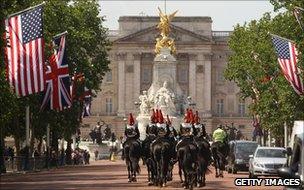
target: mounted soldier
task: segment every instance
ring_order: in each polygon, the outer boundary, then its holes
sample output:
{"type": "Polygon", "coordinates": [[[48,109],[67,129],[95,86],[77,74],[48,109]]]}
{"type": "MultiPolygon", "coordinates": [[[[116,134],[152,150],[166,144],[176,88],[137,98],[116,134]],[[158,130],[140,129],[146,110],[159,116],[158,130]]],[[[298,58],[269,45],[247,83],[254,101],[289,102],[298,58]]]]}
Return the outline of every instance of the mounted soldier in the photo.
{"type": "MultiPolygon", "coordinates": [[[[140,144],[141,144],[141,143],[139,139],[140,135],[138,127],[135,123],[132,113],[131,112],[128,119],[128,123],[125,128],[124,134],[126,138],[126,140],[123,144],[123,148],[127,142],[135,140],[140,144]]],[[[122,153],[122,159],[124,159],[125,155],[123,150],[122,153]]]]}
{"type": "Polygon", "coordinates": [[[178,161],[179,170],[179,174],[182,185],[183,184],[184,188],[192,187],[194,181],[193,181],[196,177],[194,174],[196,173],[197,163],[197,154],[198,150],[197,146],[194,141],[194,135],[193,137],[194,128],[193,126],[194,122],[194,118],[193,113],[191,109],[187,109],[185,116],[184,121],[180,126],[180,139],[176,146],[177,157],[178,161]],[[184,181],[182,177],[182,176],[184,172],[184,181]]]}
{"type": "Polygon", "coordinates": [[[193,141],[193,136],[194,128],[192,123],[193,119],[193,113],[191,109],[187,109],[184,119],[184,121],[180,126],[180,138],[176,146],[176,150],[178,150],[179,147],[184,145],[188,143],[192,143],[193,141]]]}
{"type": "Polygon", "coordinates": [[[157,185],[166,186],[166,183],[168,179],[167,177],[168,175],[170,159],[172,158],[172,151],[170,150],[171,146],[171,145],[168,139],[169,133],[169,129],[168,125],[164,122],[164,119],[161,110],[156,110],[158,121],[156,125],[158,130],[157,137],[152,143],[151,145],[151,149],[152,157],[155,163],[156,178],[155,179],[154,184],[157,185]]]}
{"type": "Polygon", "coordinates": [[[166,123],[169,129],[169,133],[168,136],[170,140],[174,140],[175,141],[177,137],[177,132],[173,126],[171,121],[168,115],[167,114],[167,119],[166,123]]]}
{"type": "Polygon", "coordinates": [[[147,165],[148,175],[148,183],[149,185],[153,185],[153,182],[156,176],[156,172],[153,166],[155,165],[155,164],[151,156],[152,156],[152,154],[150,148],[152,142],[156,139],[157,135],[157,126],[156,126],[158,119],[157,121],[157,116],[155,111],[156,110],[152,109],[152,114],[150,119],[150,123],[146,126],[146,137],[144,141],[142,143],[142,155],[143,163],[147,165]]]}
{"type": "Polygon", "coordinates": [[[198,111],[196,111],[196,114],[194,116],[194,120],[193,124],[194,130],[193,128],[194,139],[195,141],[202,140],[206,142],[210,146],[209,142],[206,139],[207,134],[206,132],[205,125],[201,123],[200,124],[200,119],[198,113],[198,111]]]}
{"type": "Polygon", "coordinates": [[[197,152],[198,159],[197,164],[198,162],[197,175],[197,187],[205,186],[205,177],[207,170],[208,172],[208,167],[211,161],[211,156],[210,145],[208,141],[206,139],[207,134],[204,125],[200,123],[200,120],[199,115],[197,110],[194,116],[194,141],[196,145],[198,148],[198,154],[197,152]]]}
{"type": "Polygon", "coordinates": [[[171,146],[170,149],[170,154],[172,157],[169,164],[168,179],[168,181],[171,181],[173,176],[172,170],[173,170],[174,165],[176,162],[177,161],[175,148],[177,143],[177,138],[176,140],[177,134],[177,132],[173,126],[171,121],[168,115],[167,114],[167,119],[166,123],[168,127],[168,137],[167,137],[171,146]]]}
{"type": "Polygon", "coordinates": [[[141,144],[139,138],[140,133],[139,132],[137,125],[136,125],[132,114],[131,112],[128,119],[128,123],[125,129],[125,132],[126,140],[123,144],[123,146],[122,159],[126,158],[125,159],[128,171],[128,182],[135,182],[137,181],[136,176],[136,174],[140,172],[139,161],[141,154],[141,144]]]}

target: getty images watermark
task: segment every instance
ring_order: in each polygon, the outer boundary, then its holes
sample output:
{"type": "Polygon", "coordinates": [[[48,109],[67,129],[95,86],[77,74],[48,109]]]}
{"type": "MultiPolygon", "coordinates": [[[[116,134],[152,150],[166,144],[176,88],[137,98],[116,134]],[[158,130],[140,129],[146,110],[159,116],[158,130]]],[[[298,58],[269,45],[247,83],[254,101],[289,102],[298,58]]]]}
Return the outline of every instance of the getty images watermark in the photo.
{"type": "Polygon", "coordinates": [[[261,185],[268,186],[299,186],[301,183],[300,179],[296,179],[292,178],[290,179],[272,178],[255,179],[247,178],[236,178],[234,182],[235,186],[263,186],[261,185]]]}

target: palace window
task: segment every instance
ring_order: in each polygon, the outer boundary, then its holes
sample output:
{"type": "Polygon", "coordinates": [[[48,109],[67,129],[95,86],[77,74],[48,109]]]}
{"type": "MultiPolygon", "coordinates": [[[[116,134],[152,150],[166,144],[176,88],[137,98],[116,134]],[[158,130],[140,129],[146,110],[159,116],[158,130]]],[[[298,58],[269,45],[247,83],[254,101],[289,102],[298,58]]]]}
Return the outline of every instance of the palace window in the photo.
{"type": "Polygon", "coordinates": [[[240,101],[238,107],[238,112],[239,116],[244,117],[245,115],[245,102],[244,101],[240,101]]]}
{"type": "Polygon", "coordinates": [[[224,82],[225,78],[224,80],[223,71],[221,70],[217,70],[216,73],[216,81],[219,82],[224,82]]]}
{"type": "Polygon", "coordinates": [[[112,113],[112,98],[106,98],[106,113],[107,115],[111,115],[112,113]]]}
{"type": "Polygon", "coordinates": [[[180,66],[178,69],[178,82],[181,83],[188,83],[188,70],[187,66],[180,66]]]}
{"type": "Polygon", "coordinates": [[[151,74],[151,72],[149,67],[143,67],[142,76],[142,82],[146,84],[146,83],[150,83],[151,81],[151,77],[152,79],[151,74]]]}
{"type": "Polygon", "coordinates": [[[216,103],[217,111],[217,115],[219,116],[223,116],[224,114],[224,99],[217,99],[216,103]]]}
{"type": "Polygon", "coordinates": [[[106,79],[107,84],[108,83],[112,82],[112,71],[108,71],[110,72],[107,72],[105,77],[106,79]]]}

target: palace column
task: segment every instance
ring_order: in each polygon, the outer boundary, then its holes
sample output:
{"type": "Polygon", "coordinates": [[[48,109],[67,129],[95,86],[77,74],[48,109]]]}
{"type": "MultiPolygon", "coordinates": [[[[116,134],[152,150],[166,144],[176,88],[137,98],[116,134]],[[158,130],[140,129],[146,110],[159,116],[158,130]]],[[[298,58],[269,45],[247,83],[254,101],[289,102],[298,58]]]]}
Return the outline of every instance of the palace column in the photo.
{"type": "MultiPolygon", "coordinates": [[[[133,61],[134,59],[133,64],[134,68],[133,79],[133,99],[134,101],[138,101],[138,99],[140,95],[140,64],[141,54],[139,53],[134,53],[133,56],[133,61]]],[[[136,111],[135,109],[134,111],[136,111]]]]}
{"type": "Polygon", "coordinates": [[[204,90],[205,106],[206,115],[208,118],[208,116],[210,117],[212,113],[211,111],[212,107],[212,91],[211,87],[212,83],[212,76],[211,59],[211,53],[207,53],[205,54],[204,55],[205,74],[205,92],[204,90]]]}
{"type": "Polygon", "coordinates": [[[195,54],[189,54],[189,94],[192,98],[193,101],[196,102],[198,101],[196,97],[196,61],[197,55],[195,54]]]}
{"type": "Polygon", "coordinates": [[[125,67],[126,57],[126,53],[120,53],[116,54],[118,61],[118,108],[117,115],[123,117],[125,116],[125,67]]]}

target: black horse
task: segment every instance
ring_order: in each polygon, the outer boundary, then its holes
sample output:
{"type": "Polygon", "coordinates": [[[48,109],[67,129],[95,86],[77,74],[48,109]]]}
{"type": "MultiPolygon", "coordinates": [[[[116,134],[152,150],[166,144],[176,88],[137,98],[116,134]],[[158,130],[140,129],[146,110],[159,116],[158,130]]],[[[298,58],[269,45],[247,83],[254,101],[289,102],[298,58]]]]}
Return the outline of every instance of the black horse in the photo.
{"type": "MultiPolygon", "coordinates": [[[[184,176],[184,180],[183,185],[185,189],[193,189],[193,185],[194,187],[196,180],[197,182],[197,176],[198,164],[197,160],[198,156],[198,151],[197,146],[193,143],[188,143],[184,146],[182,146],[178,149],[177,154],[178,161],[179,165],[179,167],[183,172],[184,176]]],[[[182,180],[181,174],[181,170],[179,174],[180,174],[181,180],[182,180]]]]}
{"type": "Polygon", "coordinates": [[[178,153],[181,148],[190,144],[193,143],[193,137],[192,133],[193,129],[191,125],[191,127],[184,128],[181,124],[180,129],[180,134],[181,138],[176,145],[175,149],[176,151],[178,163],[179,171],[178,171],[181,183],[184,184],[184,181],[182,177],[183,173],[182,167],[183,169],[183,164],[181,159],[179,159],[178,155],[180,155],[183,153],[178,154],[178,153]]]}
{"type": "Polygon", "coordinates": [[[153,159],[155,163],[156,178],[154,182],[155,185],[159,185],[165,187],[167,182],[167,178],[169,167],[170,160],[172,157],[172,151],[170,150],[171,146],[171,145],[166,135],[167,131],[165,129],[161,128],[162,129],[158,129],[158,136],[155,141],[151,144],[151,151],[153,159]]]}
{"type": "Polygon", "coordinates": [[[198,164],[197,179],[197,187],[205,186],[205,176],[208,171],[209,171],[208,167],[211,161],[211,155],[210,146],[209,142],[205,139],[206,133],[204,129],[204,126],[202,126],[194,129],[195,132],[194,141],[198,149],[198,153],[197,156],[198,156],[197,160],[198,164]]]}
{"type": "Polygon", "coordinates": [[[128,171],[128,182],[135,182],[137,181],[136,176],[136,174],[139,174],[140,170],[139,164],[139,160],[141,155],[141,147],[139,142],[135,139],[130,139],[124,143],[124,145],[123,149],[126,163],[128,171]]]}
{"type": "Polygon", "coordinates": [[[142,158],[144,163],[146,164],[148,173],[148,179],[149,185],[153,185],[153,181],[154,182],[156,177],[156,173],[155,168],[156,168],[155,163],[152,157],[152,153],[150,147],[152,142],[156,139],[157,135],[157,128],[156,124],[151,124],[146,126],[146,134],[147,134],[146,138],[142,143],[142,158]]]}
{"type": "Polygon", "coordinates": [[[213,142],[211,146],[211,150],[214,162],[214,166],[215,166],[216,173],[215,177],[223,177],[223,171],[225,170],[226,160],[227,155],[229,151],[229,147],[225,144],[221,142],[217,141],[219,142],[213,142]]]}
{"type": "Polygon", "coordinates": [[[198,148],[198,152],[197,156],[198,156],[197,160],[198,164],[197,179],[197,187],[205,186],[205,176],[208,171],[209,171],[208,167],[211,161],[211,155],[210,146],[208,142],[203,139],[199,137],[195,138],[195,140],[194,140],[198,148]]]}

